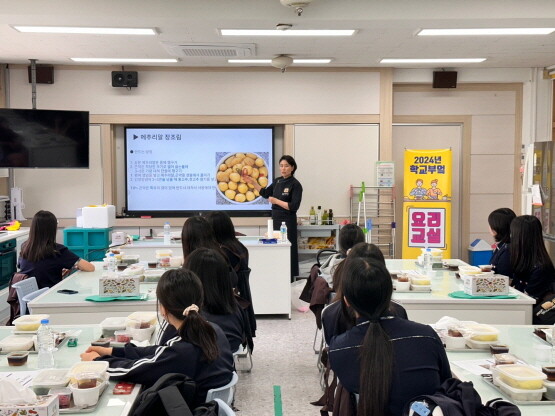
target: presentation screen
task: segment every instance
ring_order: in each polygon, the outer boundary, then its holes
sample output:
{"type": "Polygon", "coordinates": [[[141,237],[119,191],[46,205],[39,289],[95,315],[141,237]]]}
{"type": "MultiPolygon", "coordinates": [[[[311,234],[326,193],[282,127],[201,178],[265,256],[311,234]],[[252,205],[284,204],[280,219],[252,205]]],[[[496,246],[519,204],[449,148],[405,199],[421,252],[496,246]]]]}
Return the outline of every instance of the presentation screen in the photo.
{"type": "Polygon", "coordinates": [[[227,211],[230,216],[270,216],[271,207],[267,200],[261,197],[255,189],[241,178],[241,173],[245,173],[256,179],[262,187],[271,182],[274,176],[273,159],[274,127],[159,127],[150,126],[146,127],[125,127],[126,188],[126,208],[128,216],[190,216],[216,210],[227,211]]]}

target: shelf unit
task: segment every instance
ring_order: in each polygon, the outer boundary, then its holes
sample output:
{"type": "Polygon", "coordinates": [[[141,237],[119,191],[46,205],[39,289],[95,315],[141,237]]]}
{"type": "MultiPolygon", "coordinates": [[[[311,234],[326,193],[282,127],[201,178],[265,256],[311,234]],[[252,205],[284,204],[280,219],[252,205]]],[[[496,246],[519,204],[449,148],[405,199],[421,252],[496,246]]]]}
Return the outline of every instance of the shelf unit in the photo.
{"type": "Polygon", "coordinates": [[[360,205],[360,217],[359,214],[359,197],[362,187],[350,186],[350,221],[362,227],[365,227],[364,218],[364,207],[366,211],[367,218],[372,220],[372,228],[370,234],[370,238],[366,241],[377,245],[382,251],[385,258],[394,258],[395,248],[395,187],[365,187],[365,203],[360,205]]]}
{"type": "Polygon", "coordinates": [[[316,261],[316,256],[320,248],[304,248],[308,244],[310,238],[320,238],[331,239],[330,244],[328,244],[326,248],[338,249],[338,237],[340,226],[339,224],[333,224],[329,225],[299,225],[297,229],[298,238],[299,268],[301,276],[309,273],[312,266],[316,261]]]}
{"type": "Polygon", "coordinates": [[[99,261],[103,259],[106,251],[110,244],[111,239],[110,239],[112,228],[67,228],[63,230],[64,238],[64,245],[71,251],[80,257],[88,261],[99,261]]]}

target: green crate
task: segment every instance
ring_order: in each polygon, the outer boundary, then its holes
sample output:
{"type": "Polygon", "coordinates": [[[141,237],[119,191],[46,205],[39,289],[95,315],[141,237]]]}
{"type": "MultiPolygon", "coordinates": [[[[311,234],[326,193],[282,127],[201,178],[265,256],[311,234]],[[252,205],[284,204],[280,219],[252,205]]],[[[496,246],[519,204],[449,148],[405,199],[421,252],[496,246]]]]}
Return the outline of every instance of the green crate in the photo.
{"type": "Polygon", "coordinates": [[[83,259],[90,261],[98,261],[103,259],[105,252],[109,247],[112,228],[79,228],[73,227],[64,229],[64,243],[70,250],[83,259]]]}

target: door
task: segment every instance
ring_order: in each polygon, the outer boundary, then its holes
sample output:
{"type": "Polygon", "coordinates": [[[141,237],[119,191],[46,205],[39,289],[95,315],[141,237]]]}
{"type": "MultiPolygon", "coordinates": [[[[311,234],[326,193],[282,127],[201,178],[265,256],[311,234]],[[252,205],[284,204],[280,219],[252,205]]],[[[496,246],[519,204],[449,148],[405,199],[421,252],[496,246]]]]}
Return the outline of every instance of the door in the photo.
{"type": "Polygon", "coordinates": [[[400,202],[396,204],[396,222],[398,226],[396,236],[396,250],[395,257],[399,258],[401,254],[403,231],[402,227],[403,221],[403,173],[404,149],[440,149],[451,148],[453,165],[452,186],[451,237],[451,257],[456,258],[462,258],[461,247],[461,230],[460,226],[461,204],[461,192],[462,124],[395,124],[392,129],[393,159],[395,166],[396,200],[400,202]]]}

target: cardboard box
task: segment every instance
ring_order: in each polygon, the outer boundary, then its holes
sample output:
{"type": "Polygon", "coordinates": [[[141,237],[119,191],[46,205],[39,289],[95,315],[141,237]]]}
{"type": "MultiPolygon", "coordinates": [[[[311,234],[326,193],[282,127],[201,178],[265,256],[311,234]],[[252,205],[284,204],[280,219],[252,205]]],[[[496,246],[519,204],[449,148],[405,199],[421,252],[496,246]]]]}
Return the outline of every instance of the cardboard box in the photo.
{"type": "Polygon", "coordinates": [[[4,404],[0,404],[0,416],[59,416],[59,403],[57,395],[53,395],[51,396],[37,396],[38,403],[33,405],[22,405],[4,404]]]}
{"type": "Polygon", "coordinates": [[[108,297],[119,296],[136,296],[140,295],[140,276],[102,276],[99,281],[99,295],[108,297]]]}
{"type": "Polygon", "coordinates": [[[464,292],[469,295],[474,296],[491,296],[508,295],[509,291],[509,278],[506,276],[490,273],[479,273],[481,274],[468,275],[460,274],[464,284],[464,292]]]}
{"type": "Polygon", "coordinates": [[[108,228],[112,227],[115,223],[115,205],[99,205],[97,206],[88,206],[82,208],[82,228],[108,228]]]}

